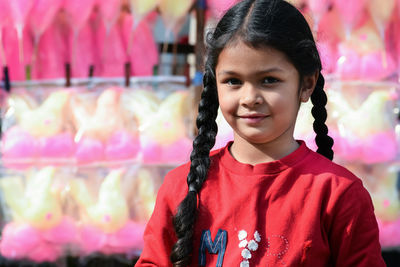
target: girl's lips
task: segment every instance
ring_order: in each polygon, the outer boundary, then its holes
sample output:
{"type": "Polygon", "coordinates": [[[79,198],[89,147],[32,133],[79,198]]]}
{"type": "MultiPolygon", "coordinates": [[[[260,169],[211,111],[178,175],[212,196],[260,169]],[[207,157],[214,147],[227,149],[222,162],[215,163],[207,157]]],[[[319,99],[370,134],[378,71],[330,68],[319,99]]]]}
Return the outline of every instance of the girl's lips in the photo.
{"type": "Polygon", "coordinates": [[[244,120],[249,123],[257,123],[261,121],[265,118],[269,116],[262,114],[256,114],[252,115],[243,115],[238,117],[244,120]]]}

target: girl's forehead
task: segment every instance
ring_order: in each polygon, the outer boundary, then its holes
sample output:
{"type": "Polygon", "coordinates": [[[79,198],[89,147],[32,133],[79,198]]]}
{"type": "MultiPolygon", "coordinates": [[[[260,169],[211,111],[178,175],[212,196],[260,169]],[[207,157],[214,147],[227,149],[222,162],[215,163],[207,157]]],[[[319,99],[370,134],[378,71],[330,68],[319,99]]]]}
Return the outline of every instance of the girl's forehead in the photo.
{"type": "Polygon", "coordinates": [[[247,44],[243,42],[235,42],[231,43],[224,48],[219,55],[217,64],[216,68],[240,68],[241,66],[244,68],[254,68],[268,66],[278,66],[285,69],[293,69],[294,67],[292,63],[288,59],[286,55],[281,51],[270,46],[260,46],[254,47],[247,44]]]}

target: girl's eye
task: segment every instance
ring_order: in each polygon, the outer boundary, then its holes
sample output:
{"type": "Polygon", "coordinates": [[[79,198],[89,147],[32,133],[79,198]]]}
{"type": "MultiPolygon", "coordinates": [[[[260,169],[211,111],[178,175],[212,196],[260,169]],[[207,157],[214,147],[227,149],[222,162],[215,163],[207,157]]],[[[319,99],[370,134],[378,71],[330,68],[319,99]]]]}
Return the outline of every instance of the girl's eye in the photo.
{"type": "Polygon", "coordinates": [[[271,77],[267,77],[263,79],[263,83],[266,84],[270,84],[279,82],[279,80],[275,78],[271,77]]]}
{"type": "Polygon", "coordinates": [[[229,85],[240,85],[241,83],[242,82],[238,79],[234,78],[229,78],[231,79],[227,79],[223,82],[229,85]]]}

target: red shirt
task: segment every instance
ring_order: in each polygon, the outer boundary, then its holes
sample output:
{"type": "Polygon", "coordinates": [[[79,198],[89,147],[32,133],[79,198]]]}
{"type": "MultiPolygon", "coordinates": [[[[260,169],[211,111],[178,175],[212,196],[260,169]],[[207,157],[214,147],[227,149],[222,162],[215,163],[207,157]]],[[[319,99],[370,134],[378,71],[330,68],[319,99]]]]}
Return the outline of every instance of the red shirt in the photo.
{"type": "MultiPolygon", "coordinates": [[[[204,183],[199,195],[199,206],[193,243],[194,249],[191,266],[342,266],[378,266],[386,266],[382,258],[377,225],[370,196],[359,179],[349,171],[307,148],[303,141],[300,147],[289,155],[277,161],[255,165],[243,164],[235,160],[229,153],[228,146],[212,153],[212,162],[207,179],[204,183]]],[[[148,223],[144,236],[144,248],[136,266],[172,266],[169,260],[171,249],[176,240],[172,224],[172,219],[177,207],[188,191],[186,179],[190,164],[186,164],[175,169],[168,173],[159,191],[154,212],[148,223]]]]}

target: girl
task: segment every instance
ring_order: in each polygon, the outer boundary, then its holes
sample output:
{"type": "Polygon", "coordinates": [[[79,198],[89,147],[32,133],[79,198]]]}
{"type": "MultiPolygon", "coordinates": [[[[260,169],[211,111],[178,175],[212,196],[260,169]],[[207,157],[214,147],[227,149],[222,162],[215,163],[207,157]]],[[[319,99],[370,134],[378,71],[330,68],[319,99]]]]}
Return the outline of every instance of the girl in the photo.
{"type": "Polygon", "coordinates": [[[148,223],[144,236],[144,248],[136,266],[340,266],[384,266],[378,239],[378,229],[370,197],[359,179],[342,167],[333,163],[332,139],[327,135],[324,84],[324,79],[321,73],[321,63],[313,37],[307,22],[298,10],[284,0],[243,0],[227,12],[208,39],[208,53],[205,67],[204,84],[197,121],[198,135],[194,140],[190,163],[179,167],[169,173],[159,191],[154,213],[148,223]],[[313,104],[314,129],[316,133],[317,153],[308,149],[303,141],[296,141],[293,136],[296,117],[301,102],[306,102],[310,97],[313,104]],[[224,148],[211,152],[217,132],[216,118],[218,106],[234,131],[234,140],[224,148]]]}

